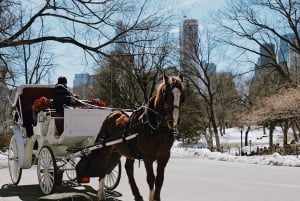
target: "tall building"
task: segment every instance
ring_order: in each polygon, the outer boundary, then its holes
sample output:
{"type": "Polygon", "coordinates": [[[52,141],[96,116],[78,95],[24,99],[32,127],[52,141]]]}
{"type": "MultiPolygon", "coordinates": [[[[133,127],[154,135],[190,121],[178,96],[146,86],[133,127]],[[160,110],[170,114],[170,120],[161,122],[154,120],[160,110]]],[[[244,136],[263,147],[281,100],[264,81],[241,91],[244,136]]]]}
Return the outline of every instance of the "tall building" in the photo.
{"type": "MultiPolygon", "coordinates": [[[[300,83],[300,56],[299,52],[294,49],[294,48],[289,45],[288,48],[288,53],[287,66],[289,70],[292,80],[296,83],[300,83]]],[[[294,40],[296,40],[295,38],[294,40]]],[[[296,41],[295,42],[296,44],[296,41]]]]}
{"type": "Polygon", "coordinates": [[[300,68],[299,70],[300,66],[300,54],[292,48],[290,46],[288,49],[288,59],[287,63],[289,68],[291,69],[296,68],[294,69],[298,69],[299,72],[300,68]]]}
{"type": "Polygon", "coordinates": [[[198,56],[198,44],[199,40],[198,31],[198,20],[194,19],[187,19],[183,21],[182,26],[180,30],[180,70],[183,71],[189,65],[193,65],[193,64],[198,56]]]}
{"type": "MultiPolygon", "coordinates": [[[[115,49],[115,51],[121,53],[125,53],[126,51],[126,36],[124,35],[120,37],[116,40],[115,49]]],[[[126,30],[126,28],[123,22],[122,21],[118,21],[117,24],[115,31],[115,35],[117,36],[126,30]]]]}
{"type": "Polygon", "coordinates": [[[282,81],[281,77],[278,71],[274,70],[274,58],[276,54],[275,53],[275,45],[272,43],[264,43],[260,48],[260,56],[255,67],[255,70],[254,75],[251,82],[249,90],[250,96],[255,97],[263,97],[269,95],[273,93],[277,90],[282,81]]]}
{"type": "Polygon", "coordinates": [[[86,73],[83,73],[79,74],[75,74],[75,79],[73,81],[73,87],[77,87],[83,85],[88,85],[88,86],[92,85],[94,79],[94,75],[90,75],[86,73]]]}
{"type": "MultiPolygon", "coordinates": [[[[278,63],[287,63],[289,55],[289,46],[287,42],[285,40],[281,39],[280,40],[279,44],[278,59],[278,63]]],[[[288,39],[291,40],[294,38],[294,34],[293,33],[289,33],[282,36],[286,38],[288,39]]]]}
{"type": "Polygon", "coordinates": [[[272,43],[265,43],[261,46],[260,47],[260,57],[258,59],[257,65],[258,67],[263,66],[269,65],[271,61],[270,58],[272,58],[275,54],[275,45],[272,43]]]}

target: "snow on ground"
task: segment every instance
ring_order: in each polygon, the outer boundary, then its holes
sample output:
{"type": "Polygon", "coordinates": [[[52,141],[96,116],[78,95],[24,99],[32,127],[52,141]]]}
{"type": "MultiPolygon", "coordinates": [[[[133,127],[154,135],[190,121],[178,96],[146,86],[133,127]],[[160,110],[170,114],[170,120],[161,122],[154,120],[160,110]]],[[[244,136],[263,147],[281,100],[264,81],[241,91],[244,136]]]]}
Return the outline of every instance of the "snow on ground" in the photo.
{"type": "Polygon", "coordinates": [[[191,148],[182,148],[174,147],[172,150],[172,156],[175,157],[192,157],[200,159],[217,160],[221,161],[234,162],[265,165],[286,166],[296,167],[300,167],[300,156],[293,155],[289,155],[283,156],[277,153],[270,155],[245,156],[239,156],[231,155],[227,153],[213,152],[207,149],[191,148]]]}
{"type": "MultiPolygon", "coordinates": [[[[224,153],[216,152],[212,152],[206,148],[202,148],[205,144],[205,140],[200,138],[199,143],[187,146],[188,145],[183,145],[179,142],[175,142],[172,151],[172,156],[177,157],[192,157],[200,159],[204,159],[224,161],[245,163],[265,165],[288,166],[295,167],[300,167],[300,156],[296,155],[280,155],[279,153],[275,153],[271,155],[240,156],[241,133],[239,128],[230,128],[226,130],[226,134],[220,137],[220,142],[224,149],[224,153]]],[[[252,127],[248,135],[248,140],[251,140],[251,146],[243,147],[243,151],[249,153],[254,150],[269,146],[269,139],[268,135],[264,135],[262,129],[258,127],[252,127]]],[[[282,146],[283,139],[282,138],[282,131],[280,127],[277,127],[273,134],[273,140],[275,144],[278,143],[282,146]]],[[[243,132],[242,138],[244,143],[244,138],[245,133],[243,132]]],[[[289,132],[289,137],[293,136],[289,132]]],[[[265,132],[268,133],[268,130],[265,132]]]]}
{"type": "MultiPolygon", "coordinates": [[[[283,166],[300,167],[300,156],[296,155],[280,155],[279,153],[275,153],[270,155],[241,156],[239,156],[239,148],[241,141],[241,131],[237,128],[231,128],[226,130],[226,134],[220,137],[220,142],[224,147],[224,153],[216,152],[212,152],[206,148],[202,148],[205,144],[205,140],[200,138],[199,143],[187,146],[188,145],[183,146],[180,142],[176,141],[172,149],[172,157],[192,157],[196,159],[200,159],[215,160],[231,162],[248,163],[253,164],[268,165],[283,166]],[[225,148],[230,146],[230,149],[225,148]]],[[[255,151],[257,148],[268,147],[268,136],[264,135],[261,128],[255,128],[255,127],[250,130],[248,138],[251,142],[252,146],[243,147],[244,152],[250,153],[250,149],[255,151]]],[[[282,145],[282,133],[281,128],[276,128],[273,139],[274,143],[278,143],[282,145]]],[[[0,168],[7,168],[8,166],[7,157],[6,153],[0,153],[0,168]]],[[[243,142],[244,140],[244,132],[243,134],[243,142]]],[[[291,133],[289,137],[292,137],[291,133]]]]}

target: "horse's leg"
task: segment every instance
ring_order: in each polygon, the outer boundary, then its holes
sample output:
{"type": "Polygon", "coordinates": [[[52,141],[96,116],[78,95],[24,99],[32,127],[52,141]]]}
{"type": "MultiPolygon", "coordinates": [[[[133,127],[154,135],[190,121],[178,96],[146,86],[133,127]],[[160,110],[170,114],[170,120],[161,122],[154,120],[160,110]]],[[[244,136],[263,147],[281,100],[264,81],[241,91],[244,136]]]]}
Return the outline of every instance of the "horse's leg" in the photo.
{"type": "Polygon", "coordinates": [[[145,160],[144,162],[146,170],[147,176],[147,182],[149,186],[150,193],[149,194],[149,201],[153,201],[154,199],[154,187],[155,177],[153,169],[153,161],[145,160]]]}
{"type": "Polygon", "coordinates": [[[134,160],[130,159],[127,158],[125,164],[125,170],[126,170],[129,181],[130,186],[133,194],[135,198],[135,201],[143,201],[143,199],[136,184],[134,177],[134,160]]]}
{"type": "Polygon", "coordinates": [[[104,178],[100,178],[99,176],[99,185],[98,196],[98,200],[100,201],[104,201],[105,199],[104,183],[104,178]]]}
{"type": "Polygon", "coordinates": [[[155,181],[155,185],[154,200],[152,201],[161,201],[160,196],[162,185],[163,185],[164,177],[165,168],[169,160],[170,156],[170,152],[165,154],[161,156],[160,155],[157,161],[157,173],[155,181]]]}
{"type": "Polygon", "coordinates": [[[103,201],[106,200],[105,197],[104,185],[104,181],[107,169],[107,165],[109,157],[110,157],[111,151],[112,150],[111,147],[105,147],[101,149],[99,155],[100,159],[98,160],[101,160],[99,172],[99,182],[98,199],[99,201],[103,201]]]}

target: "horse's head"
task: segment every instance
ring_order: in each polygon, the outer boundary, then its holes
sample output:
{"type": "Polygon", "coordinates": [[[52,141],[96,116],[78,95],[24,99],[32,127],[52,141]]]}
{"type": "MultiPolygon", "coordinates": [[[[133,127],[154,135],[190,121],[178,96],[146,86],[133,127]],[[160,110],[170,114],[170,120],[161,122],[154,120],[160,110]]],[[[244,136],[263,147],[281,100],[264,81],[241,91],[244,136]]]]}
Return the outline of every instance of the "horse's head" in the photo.
{"type": "Polygon", "coordinates": [[[182,75],[176,76],[169,76],[164,73],[162,83],[159,85],[155,102],[155,107],[157,111],[161,114],[167,118],[161,122],[162,126],[168,126],[168,128],[172,129],[176,129],[179,123],[179,114],[181,106],[184,101],[185,98],[183,88],[183,77],[182,75]]]}

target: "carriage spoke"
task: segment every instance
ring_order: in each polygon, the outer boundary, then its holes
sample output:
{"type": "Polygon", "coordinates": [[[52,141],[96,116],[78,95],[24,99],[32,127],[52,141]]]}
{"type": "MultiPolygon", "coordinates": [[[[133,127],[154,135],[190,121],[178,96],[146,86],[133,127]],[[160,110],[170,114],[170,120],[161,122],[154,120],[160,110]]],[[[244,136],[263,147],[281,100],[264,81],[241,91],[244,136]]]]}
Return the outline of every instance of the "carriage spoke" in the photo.
{"type": "Polygon", "coordinates": [[[106,177],[105,178],[105,188],[109,190],[111,190],[115,189],[118,185],[120,181],[121,173],[121,161],[118,161],[118,162],[114,168],[114,169],[107,173],[106,177]]]}
{"type": "Polygon", "coordinates": [[[40,151],[38,161],[38,176],[40,187],[44,194],[49,194],[53,192],[55,187],[55,173],[57,168],[56,166],[56,162],[53,153],[49,147],[43,147],[40,151]]]}

